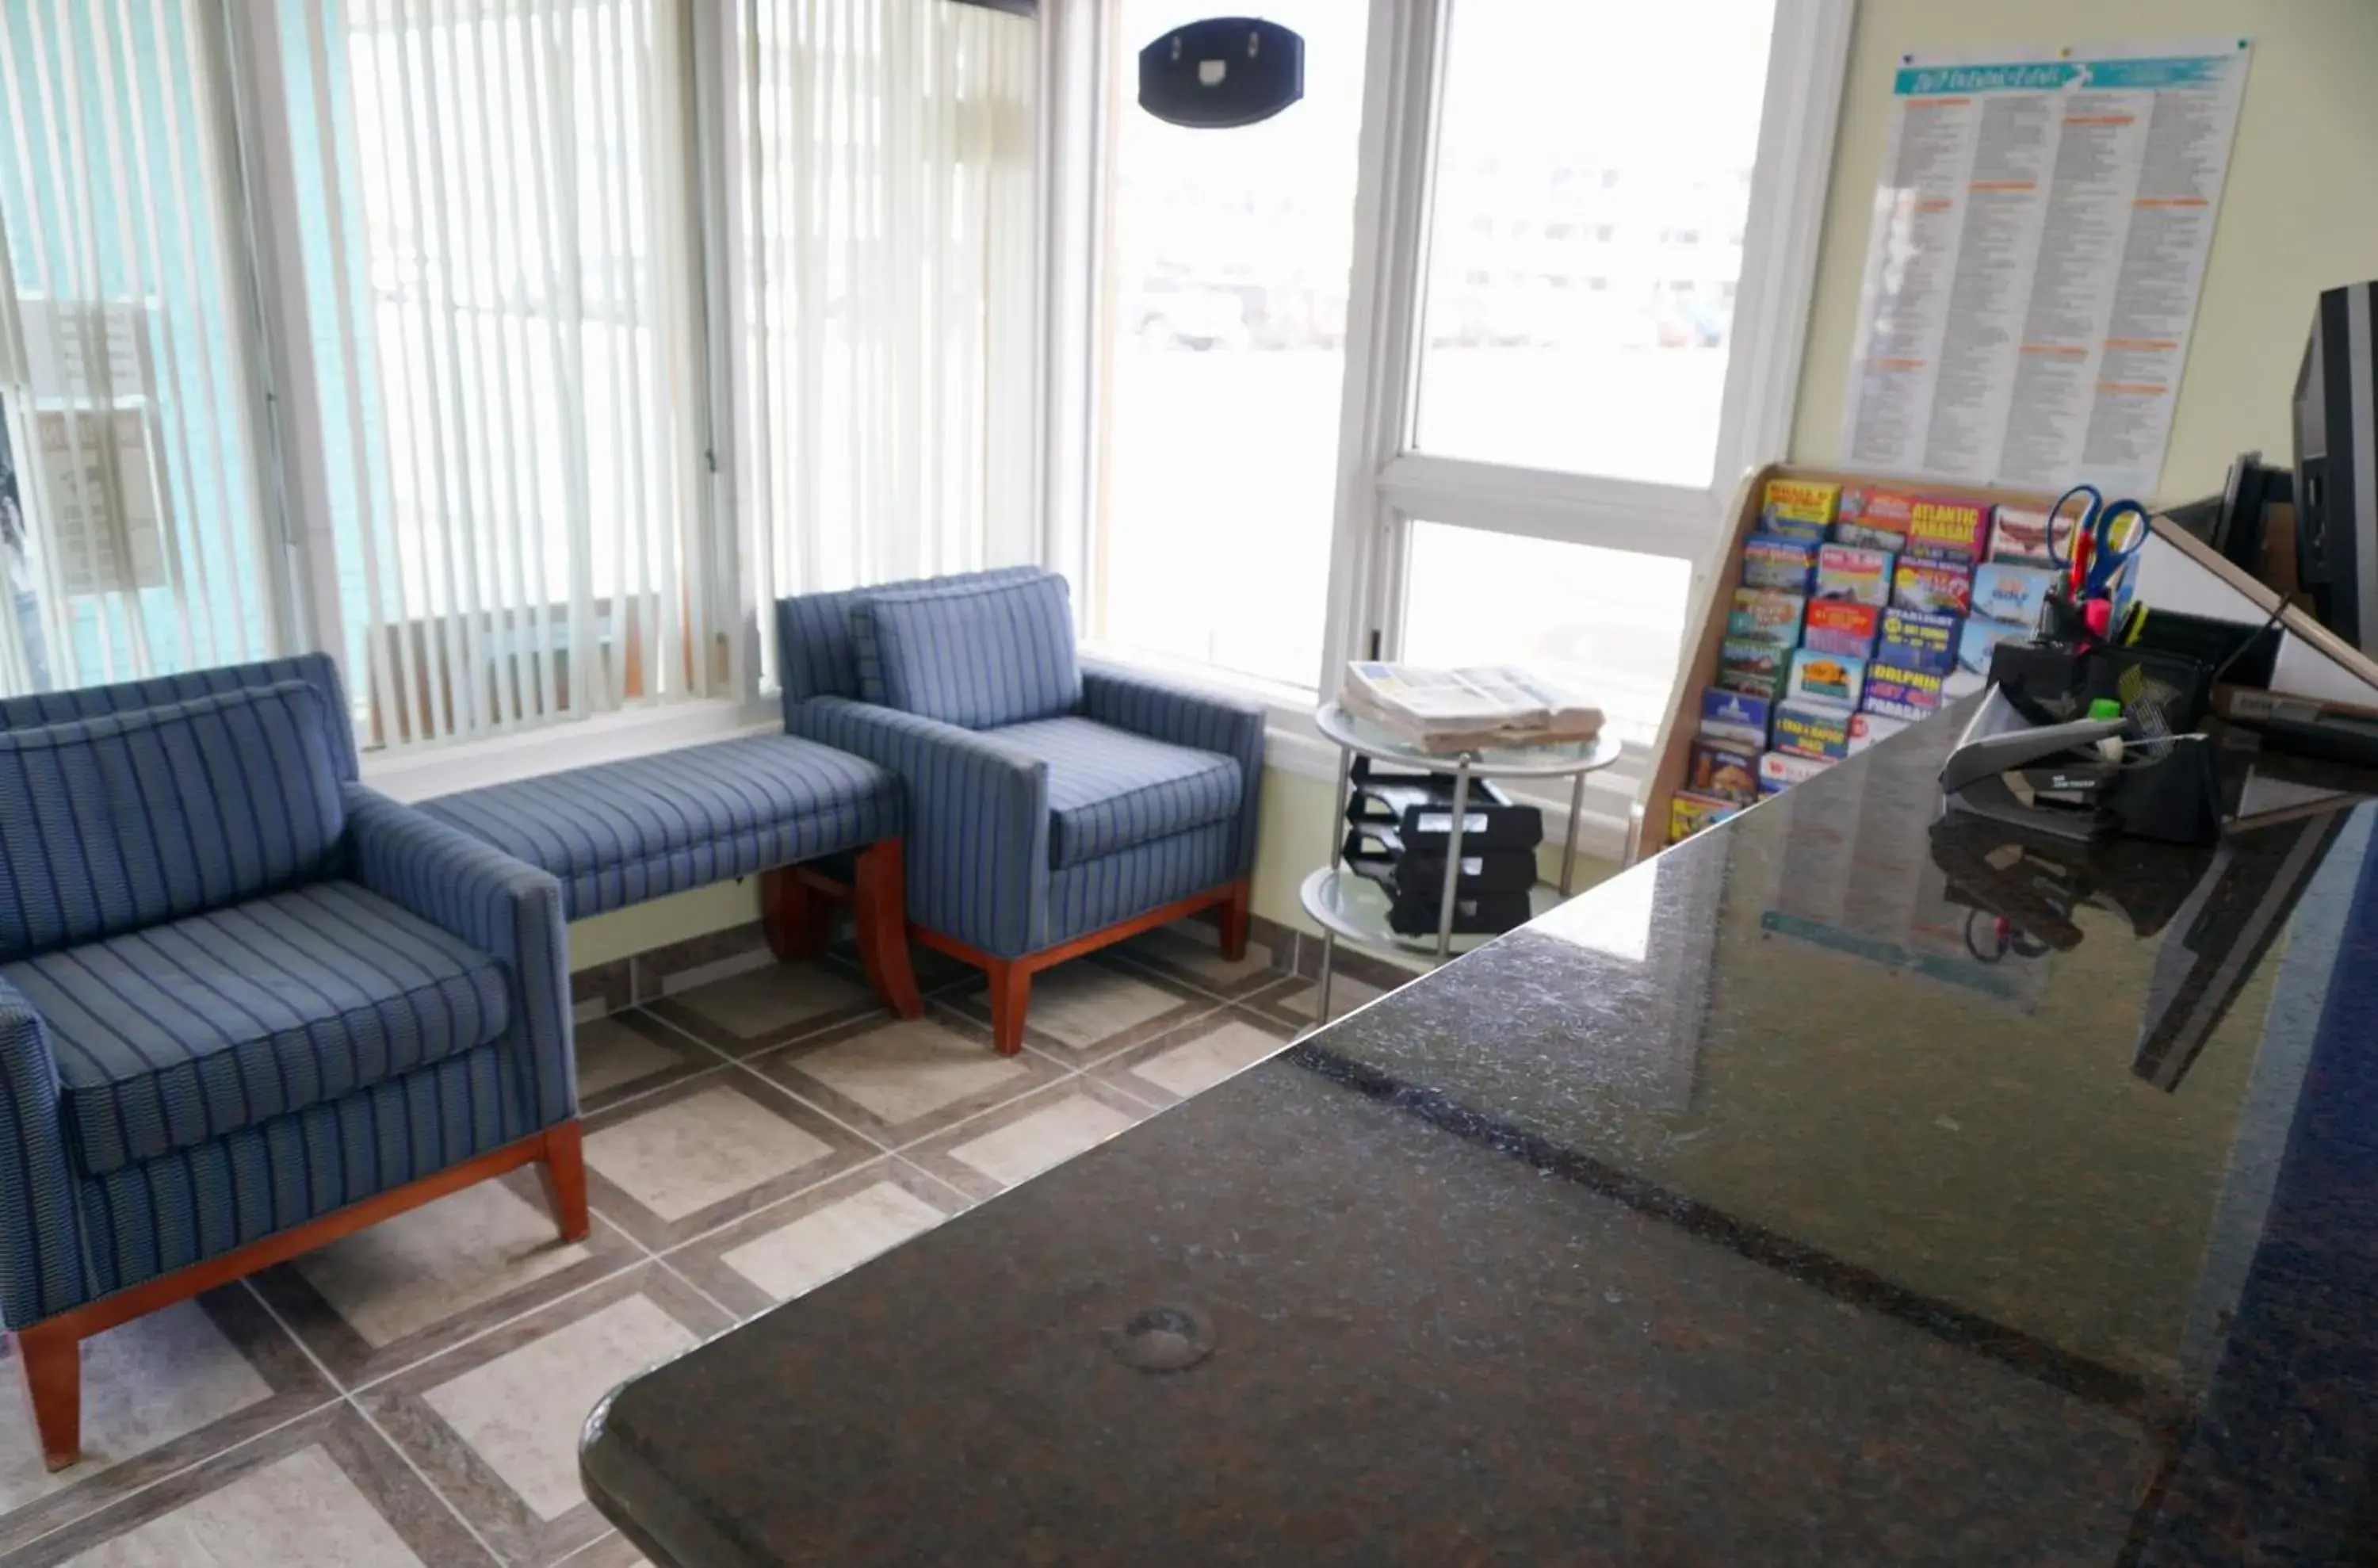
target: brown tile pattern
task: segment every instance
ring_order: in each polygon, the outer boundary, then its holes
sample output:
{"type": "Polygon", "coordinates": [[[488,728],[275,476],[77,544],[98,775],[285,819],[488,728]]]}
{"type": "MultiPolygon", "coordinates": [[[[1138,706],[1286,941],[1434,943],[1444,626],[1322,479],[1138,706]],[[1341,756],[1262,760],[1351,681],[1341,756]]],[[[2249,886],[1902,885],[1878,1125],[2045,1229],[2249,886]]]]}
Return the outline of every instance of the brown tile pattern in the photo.
{"type": "Polygon", "coordinates": [[[504,1327],[378,1385],[360,1397],[359,1405],[509,1565],[548,1564],[607,1534],[609,1526],[576,1490],[574,1457],[577,1429],[603,1393],[652,1361],[680,1352],[730,1324],[726,1314],[658,1265],[645,1265],[504,1327]],[[582,1350],[580,1359],[556,1361],[556,1348],[582,1350]]]}
{"type": "Polygon", "coordinates": [[[907,1156],[920,1168],[976,1200],[987,1199],[1107,1140],[1155,1113],[1150,1104],[1094,1078],[1077,1075],[944,1130],[910,1150],[907,1156]]]}
{"type": "Polygon", "coordinates": [[[891,1016],[855,971],[831,959],[816,964],[770,965],[747,971],[648,1003],[648,1014],[726,1055],[739,1058],[844,1024],[885,1019],[891,1016]]]}
{"type": "Polygon", "coordinates": [[[594,1215],[592,1235],[582,1244],[560,1242],[535,1173],[524,1169],[450,1196],[252,1277],[251,1285],[284,1324],[342,1387],[357,1388],[434,1356],[509,1319],[522,1315],[642,1260],[644,1252],[603,1214],[594,1215]]]}
{"type": "Polygon", "coordinates": [[[1092,1080],[1119,1089],[1157,1107],[1168,1107],[1204,1091],[1286,1047],[1293,1031],[1250,1009],[1230,1008],[1197,1018],[1111,1056],[1088,1073],[1092,1080]]]}
{"type": "Polygon", "coordinates": [[[228,1286],[111,1331],[83,1345],[84,1460],[67,1472],[50,1474],[42,1465],[11,1343],[0,1376],[6,1499],[11,1509],[0,1520],[0,1552],[105,1507],[134,1490],[330,1402],[336,1392],[247,1291],[228,1286]]]}
{"type": "Polygon", "coordinates": [[[903,1159],[888,1157],[871,1162],[776,1205],[758,1211],[668,1254],[668,1264],[714,1300],[740,1316],[749,1316],[813,1287],[971,1205],[971,1200],[903,1159]]]}
{"type": "Polygon", "coordinates": [[[750,1059],[747,1066],[887,1148],[899,1148],[1066,1076],[1067,1065],[1033,1049],[1005,1059],[993,1054],[989,1028],[943,1000],[929,1000],[925,1016],[916,1020],[863,1020],[750,1059]]]}
{"type": "Polygon", "coordinates": [[[427,1568],[491,1562],[487,1552],[451,1511],[353,1405],[342,1402],[282,1425],[54,1533],[7,1562],[27,1568],[82,1561],[87,1552],[105,1562],[238,1562],[249,1568],[296,1568],[323,1562],[325,1546],[343,1547],[340,1561],[371,1565],[411,1559],[427,1568]],[[192,1518],[193,1513],[242,1484],[263,1494],[226,1518],[192,1518]],[[293,1471],[316,1483],[300,1489],[293,1471]],[[207,1558],[196,1558],[192,1549],[210,1549],[207,1558]],[[313,1507],[288,1506],[300,1499],[313,1507]]]}
{"type": "Polygon", "coordinates": [[[869,1140],[752,1074],[725,1067],[585,1119],[585,1156],[591,1203],[644,1248],[666,1249],[840,1173],[878,1152],[869,1140]]]}
{"type": "MultiPolygon", "coordinates": [[[[757,941],[722,933],[671,951],[674,975],[724,962],[726,975],[579,1026],[594,1229],[586,1243],[560,1243],[534,1172],[514,1172],[92,1343],[86,1350],[88,1462],[57,1478],[42,1472],[13,1369],[1,1373],[0,1564],[183,1560],[262,1511],[289,1524],[239,1540],[256,1568],[304,1562],[330,1531],[352,1562],[640,1568],[641,1555],[584,1502],[567,1460],[587,1405],[643,1364],[812,1287],[1147,1116],[1283,1032],[1260,1003],[1281,971],[1229,972],[1194,930],[1152,952],[1104,954],[1051,987],[1049,1023],[1016,1059],[993,1055],[970,969],[941,968],[927,1019],[903,1025],[866,995],[846,954],[798,968],[739,967],[757,941]]],[[[624,971],[607,966],[572,980],[580,1001],[615,997],[624,971]]],[[[1292,958],[1296,935],[1279,931],[1276,952],[1292,958]]]]}
{"type": "MultiPolygon", "coordinates": [[[[1216,998],[1159,971],[1142,968],[1102,953],[1078,959],[1034,975],[1025,1032],[1027,1044],[1071,1067],[1085,1067],[1109,1054],[1139,1043],[1219,1005],[1216,998]]],[[[991,1023],[987,987],[979,983],[949,992],[946,1004],[987,1029],[991,1023]]]]}

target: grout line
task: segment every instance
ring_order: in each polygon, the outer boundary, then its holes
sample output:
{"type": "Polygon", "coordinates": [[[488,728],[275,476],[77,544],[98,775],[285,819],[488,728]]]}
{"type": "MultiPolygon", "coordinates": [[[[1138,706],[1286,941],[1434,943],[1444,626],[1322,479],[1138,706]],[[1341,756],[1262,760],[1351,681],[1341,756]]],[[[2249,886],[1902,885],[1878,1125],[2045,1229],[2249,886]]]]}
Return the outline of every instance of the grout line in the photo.
{"type": "Polygon", "coordinates": [[[905,1167],[938,1188],[955,1195],[967,1209],[984,1200],[976,1199],[950,1182],[902,1154],[895,1154],[890,1157],[892,1162],[905,1167]]]}
{"type": "Polygon", "coordinates": [[[730,1329],[746,1321],[746,1315],[736,1311],[714,1297],[690,1277],[674,1267],[667,1258],[655,1254],[651,1260],[664,1272],[682,1285],[698,1297],[718,1310],[726,1319],[730,1329]]]}
{"type": "MultiPolygon", "coordinates": [[[[564,1292],[506,1315],[435,1351],[373,1376],[348,1391],[351,1395],[370,1392],[397,1378],[449,1356],[533,1316],[557,1307],[592,1290],[614,1281],[648,1260],[648,1255],[625,1258],[619,1265],[564,1292]]],[[[642,1248],[635,1238],[617,1224],[590,1208],[590,1212],[633,1247],[642,1248]]]]}
{"type": "Polygon", "coordinates": [[[615,1527],[607,1529],[601,1534],[553,1562],[549,1568],[568,1568],[569,1564],[579,1561],[604,1545],[620,1538],[621,1532],[615,1527]]]}
{"type": "MultiPolygon", "coordinates": [[[[708,1041],[654,1015],[658,1021],[725,1067],[741,1071],[777,1092],[786,1095],[835,1126],[857,1137],[881,1152],[889,1152],[892,1146],[813,1103],[796,1091],[750,1066],[747,1060],[732,1056],[708,1041]]],[[[663,1089],[679,1087],[689,1080],[680,1079],[672,1083],[659,1086],[663,1089]]],[[[604,1115],[615,1107],[607,1106],[604,1115]]],[[[619,1104],[631,1103],[625,1099],[619,1104]]]]}
{"type": "Polygon", "coordinates": [[[443,1504],[488,1557],[491,1563],[500,1564],[504,1560],[460,1509],[414,1462],[410,1454],[397,1443],[329,1368],[246,1276],[239,1282],[269,1317],[340,1394],[338,1402],[349,1406],[401,1460],[423,1486],[443,1504]]]}
{"type": "MultiPolygon", "coordinates": [[[[193,1470],[246,1448],[345,1401],[333,1383],[331,1395],[258,1431],[210,1452],[180,1466],[155,1477],[80,1513],[71,1514],[49,1528],[19,1543],[8,1555],[13,1561],[66,1530],[77,1527],[164,1484],[189,1474],[193,1470]]],[[[32,1507],[59,1492],[28,1499],[20,1507],[32,1507]]],[[[127,1454],[116,1464],[127,1463],[153,1450],[143,1450],[140,1453],[127,1454]]],[[[94,1480],[107,1474],[107,1468],[101,1468],[82,1479],[94,1480]]],[[[230,1414],[218,1419],[230,1419],[230,1414]]]]}
{"type": "Polygon", "coordinates": [[[446,1506],[454,1518],[486,1554],[490,1563],[500,1568],[505,1560],[460,1508],[418,1465],[405,1449],[394,1440],[360,1401],[349,1394],[346,1403],[431,1494],[446,1506]]]}

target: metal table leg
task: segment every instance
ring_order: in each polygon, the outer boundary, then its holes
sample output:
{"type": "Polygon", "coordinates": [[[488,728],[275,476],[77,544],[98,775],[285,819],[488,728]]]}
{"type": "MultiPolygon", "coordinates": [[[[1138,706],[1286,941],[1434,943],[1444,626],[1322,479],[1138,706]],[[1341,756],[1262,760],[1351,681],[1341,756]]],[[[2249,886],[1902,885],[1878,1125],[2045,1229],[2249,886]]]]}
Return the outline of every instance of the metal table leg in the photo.
{"type": "Polygon", "coordinates": [[[1330,1020],[1332,985],[1337,938],[1335,932],[1325,930],[1316,1008],[1316,1026],[1325,1025],[1330,1020]]]}
{"type": "Polygon", "coordinates": [[[1559,893],[1566,899],[1572,892],[1576,853],[1586,779],[1586,774],[1580,772],[1575,776],[1570,801],[1567,838],[1558,887],[1559,893]]]}
{"type": "Polygon", "coordinates": [[[1451,806],[1444,884],[1440,903],[1440,914],[1435,958],[1440,964],[1448,957],[1461,863],[1461,848],[1471,775],[1469,759],[1465,756],[1457,769],[1451,806]]]}

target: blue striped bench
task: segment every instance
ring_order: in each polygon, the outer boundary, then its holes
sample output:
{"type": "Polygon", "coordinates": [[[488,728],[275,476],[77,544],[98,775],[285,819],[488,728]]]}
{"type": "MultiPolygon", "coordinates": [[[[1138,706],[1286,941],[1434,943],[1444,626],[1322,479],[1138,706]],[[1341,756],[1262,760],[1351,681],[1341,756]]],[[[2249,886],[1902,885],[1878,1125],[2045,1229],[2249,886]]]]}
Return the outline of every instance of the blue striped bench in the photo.
{"type": "Polygon", "coordinates": [[[783,734],[763,734],[571,769],[431,799],[417,809],[552,874],[561,883],[564,918],[573,920],[727,879],[762,874],[763,923],[772,948],[786,959],[813,957],[825,939],[823,897],[848,891],[857,907],[859,953],[871,985],[904,1019],[922,1013],[906,942],[903,789],[895,774],[822,743],[783,734]],[[808,863],[851,854],[847,883],[808,863]]]}

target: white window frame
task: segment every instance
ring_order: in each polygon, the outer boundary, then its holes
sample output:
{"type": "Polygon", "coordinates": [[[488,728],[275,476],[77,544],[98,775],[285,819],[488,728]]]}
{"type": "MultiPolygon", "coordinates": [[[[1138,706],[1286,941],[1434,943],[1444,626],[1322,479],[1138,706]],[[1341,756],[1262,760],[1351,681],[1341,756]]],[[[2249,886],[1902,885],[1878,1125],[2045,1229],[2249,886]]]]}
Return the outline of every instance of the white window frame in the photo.
{"type": "MultiPolygon", "coordinates": [[[[1444,42],[1454,0],[1372,0],[1367,59],[1324,657],[1311,689],[1285,687],[1214,668],[1092,645],[1087,652],[1263,704],[1271,711],[1272,760],[1299,773],[1333,778],[1336,757],[1310,722],[1315,697],[1336,690],[1346,660],[1398,646],[1409,523],[1420,520],[1690,561],[1698,599],[1738,476],[1784,453],[1789,442],[1856,0],[1777,0],[1712,480],[1707,487],[1672,486],[1442,457],[1411,450],[1444,42]]],[[[1090,30],[1097,46],[1051,51],[1045,90],[1063,124],[1113,134],[1100,120],[1111,18],[1105,0],[1053,0],[1042,11],[1047,26],[1090,30]]],[[[1630,744],[1620,766],[1593,779],[1582,842],[1613,859],[1623,852],[1628,810],[1649,770],[1648,748],[1630,744]]],[[[1095,234],[1103,155],[1051,168],[1051,233],[1095,234]]],[[[1096,387],[1088,376],[1051,382],[1052,441],[1064,440],[1069,460],[1095,465],[1096,387]]],[[[1075,493],[1051,489],[1051,539],[1093,539],[1095,476],[1075,493]]],[[[1051,308],[1052,346],[1064,313],[1051,308]]],[[[1082,355],[1078,336],[1063,352],[1082,355]]]]}

